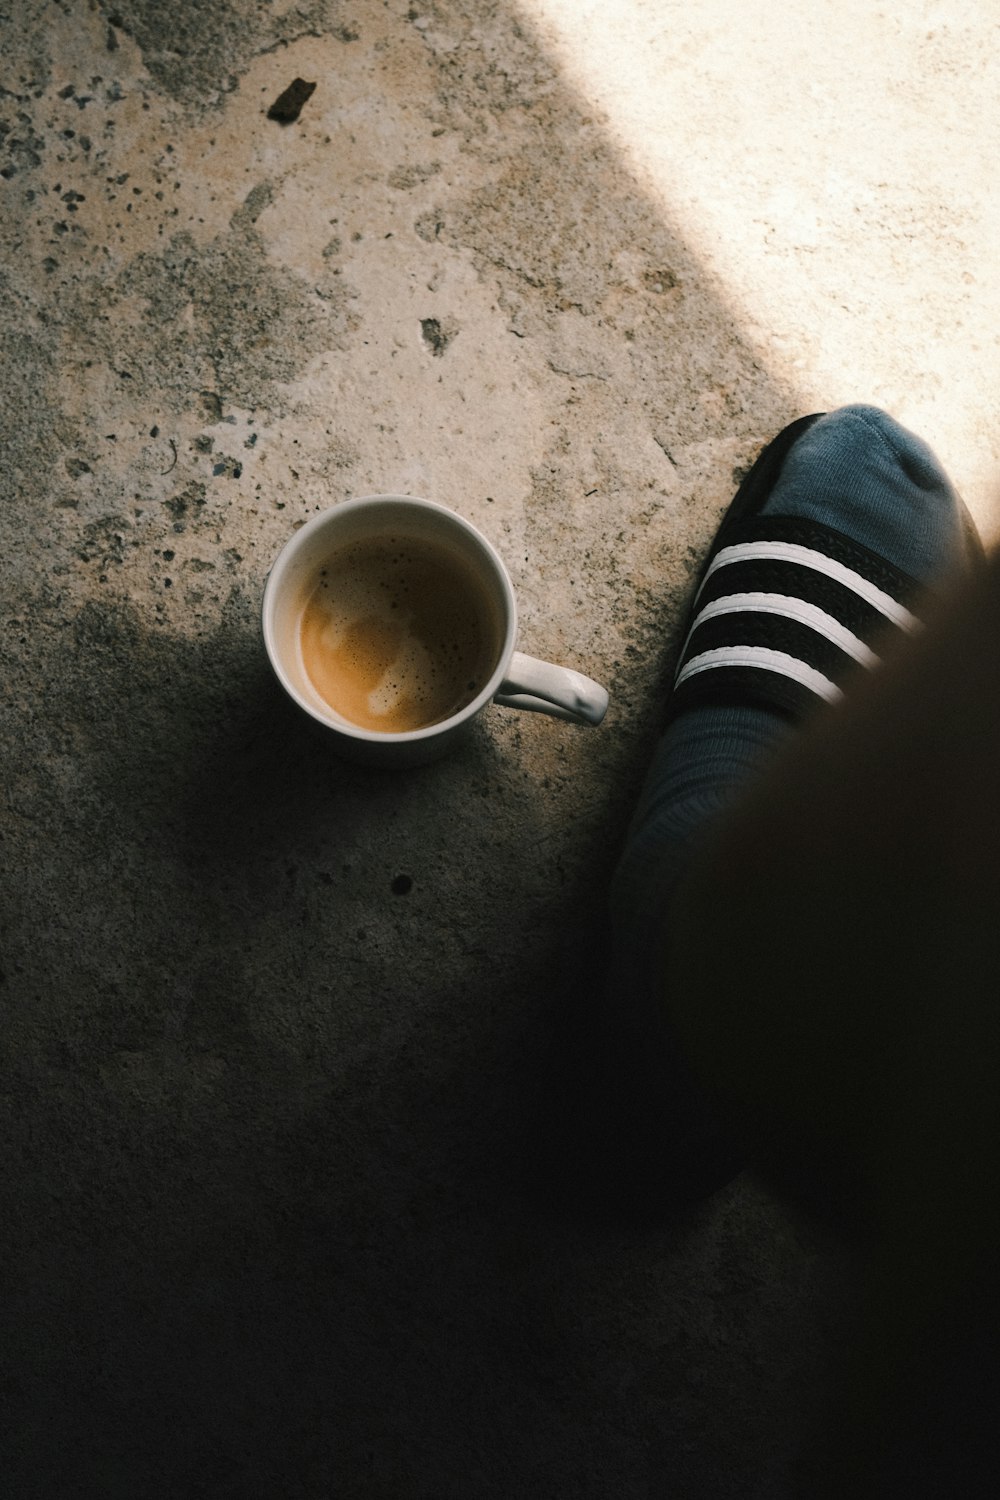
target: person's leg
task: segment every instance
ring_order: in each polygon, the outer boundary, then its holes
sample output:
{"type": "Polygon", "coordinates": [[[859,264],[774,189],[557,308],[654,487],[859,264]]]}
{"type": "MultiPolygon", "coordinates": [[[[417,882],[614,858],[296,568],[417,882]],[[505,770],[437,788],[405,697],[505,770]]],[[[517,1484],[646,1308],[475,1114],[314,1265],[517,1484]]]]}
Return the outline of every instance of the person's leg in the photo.
{"type": "Polygon", "coordinates": [[[728,1131],[694,1075],[657,1003],[664,950],[677,938],[676,891],[703,842],[757,772],[818,708],[882,648],[881,638],[912,628],[922,589],[969,560],[965,514],[944,472],[926,446],[883,413],[868,407],[852,407],[792,424],[758,459],[721,526],[696,599],[680,660],[668,723],[646,781],[612,888],[614,939],[610,1003],[622,1025],[633,1028],[646,1070],[662,1079],[662,1133],[673,1138],[674,1155],[665,1154],[664,1190],[690,1195],[709,1191],[741,1164],[746,1133],[728,1131]]]}
{"type": "MultiPolygon", "coordinates": [[[[758,719],[707,787],[683,752],[696,745],[691,716],[701,715],[702,742],[728,743],[721,718],[728,705],[707,698],[679,713],[665,739],[619,875],[619,937],[634,940],[633,970],[714,1112],[784,1184],[799,1182],[803,1166],[832,1199],[853,1198],[867,1268],[863,1309],[846,1383],[838,1454],[831,1455],[830,1495],[964,1496],[995,1493],[1000,1322],[996,1291],[1000,1257],[1000,656],[1000,559],[997,555],[932,609],[928,627],[893,645],[875,671],[854,675],[844,696],[762,746],[758,719]],[[656,892],[650,903],[628,900],[629,880],[656,892]]],[[[849,467],[836,491],[812,491],[822,515],[835,525],[852,484],[849,467]]],[[[961,517],[955,507],[951,534],[960,552],[961,517]]],[[[878,512],[881,493],[872,490],[864,504],[878,512]]],[[[955,549],[941,545],[940,571],[955,549]]]]}

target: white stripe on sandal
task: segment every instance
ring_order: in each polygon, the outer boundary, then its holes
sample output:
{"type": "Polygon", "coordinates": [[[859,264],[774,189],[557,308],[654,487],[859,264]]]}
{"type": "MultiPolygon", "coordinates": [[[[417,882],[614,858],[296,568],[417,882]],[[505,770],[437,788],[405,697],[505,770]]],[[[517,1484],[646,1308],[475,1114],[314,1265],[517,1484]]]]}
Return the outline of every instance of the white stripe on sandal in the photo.
{"type": "Polygon", "coordinates": [[[797,564],[821,573],[848,588],[900,628],[912,632],[919,628],[920,622],[913,613],[856,571],[818,551],[800,544],[778,541],[756,541],[735,544],[722,548],[709,565],[702,580],[695,603],[710,576],[720,568],[733,563],[752,561],[782,561],[797,564]]]}
{"type": "Polygon", "coordinates": [[[675,688],[691,677],[708,669],[724,667],[759,668],[787,677],[829,702],[835,702],[843,696],[840,688],[822,673],[787,653],[763,647],[749,646],[730,646],[710,649],[691,658],[676,676],[675,688]]]}
{"type": "Polygon", "coordinates": [[[870,668],[878,663],[879,657],[866,643],[833,616],[814,605],[793,596],[762,592],[745,592],[718,597],[703,608],[695,617],[681,653],[682,658],[687,649],[695,630],[708,620],[731,614],[744,613],[765,613],[792,620],[811,629],[830,641],[860,664],[870,668]]]}

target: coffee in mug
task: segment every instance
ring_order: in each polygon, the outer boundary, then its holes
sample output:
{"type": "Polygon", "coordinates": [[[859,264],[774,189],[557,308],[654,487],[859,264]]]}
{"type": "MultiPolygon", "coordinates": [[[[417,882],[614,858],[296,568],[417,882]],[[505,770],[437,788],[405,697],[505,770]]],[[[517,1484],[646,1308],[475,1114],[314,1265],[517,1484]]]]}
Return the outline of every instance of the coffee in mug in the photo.
{"type": "Polygon", "coordinates": [[[439,756],[489,703],[541,712],[580,724],[599,724],[608,705],[607,691],[586,675],[516,652],[517,612],[513,585],[501,559],[487,539],[463,517],[434,502],[410,496],[378,495],[346,501],[312,517],[288,540],[272,566],[264,592],[262,622],[265,647],[278,680],[293,700],[325,731],[333,747],[350,758],[381,766],[415,765],[439,756]]]}
{"type": "Polygon", "coordinates": [[[304,605],[300,627],[303,667],[316,692],[336,712],[363,729],[385,733],[416,731],[449,718],[470,704],[495,669],[503,639],[502,621],[459,555],[435,543],[391,533],[350,543],[324,561],[304,605]]]}

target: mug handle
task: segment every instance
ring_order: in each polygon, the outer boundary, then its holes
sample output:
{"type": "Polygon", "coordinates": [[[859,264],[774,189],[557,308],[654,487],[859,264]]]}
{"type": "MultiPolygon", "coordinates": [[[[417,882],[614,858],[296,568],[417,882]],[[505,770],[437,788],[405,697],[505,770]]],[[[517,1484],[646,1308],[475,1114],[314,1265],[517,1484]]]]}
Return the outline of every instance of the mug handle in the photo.
{"type": "Polygon", "coordinates": [[[598,725],[604,717],[609,701],[608,692],[595,681],[571,669],[556,665],[515,651],[512,655],[506,675],[493,699],[495,703],[508,707],[540,712],[575,723],[598,725]]]}

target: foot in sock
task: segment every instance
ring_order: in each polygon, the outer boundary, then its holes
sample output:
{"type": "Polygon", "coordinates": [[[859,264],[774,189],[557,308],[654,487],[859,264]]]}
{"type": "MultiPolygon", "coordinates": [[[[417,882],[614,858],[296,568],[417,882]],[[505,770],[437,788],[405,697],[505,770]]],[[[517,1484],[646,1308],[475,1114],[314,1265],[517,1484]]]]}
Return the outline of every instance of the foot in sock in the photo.
{"type": "Polygon", "coordinates": [[[641,1040],[646,1074],[661,1075],[665,1189],[696,1197],[732,1175],[744,1161],[743,1145],[729,1142],[677,1051],[659,1012],[656,987],[669,934],[672,895],[700,841],[753,771],[808,713],[839,698],[853,673],[876,665],[886,636],[919,628],[920,595],[952,571],[975,561],[979,546],[960,500],[928,446],[875,407],[853,406],[793,423],[761,454],[727,512],[708,556],[682,645],[667,724],[643,788],[612,887],[611,1018],[641,1040]]]}

